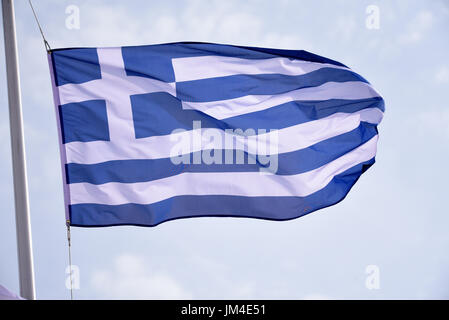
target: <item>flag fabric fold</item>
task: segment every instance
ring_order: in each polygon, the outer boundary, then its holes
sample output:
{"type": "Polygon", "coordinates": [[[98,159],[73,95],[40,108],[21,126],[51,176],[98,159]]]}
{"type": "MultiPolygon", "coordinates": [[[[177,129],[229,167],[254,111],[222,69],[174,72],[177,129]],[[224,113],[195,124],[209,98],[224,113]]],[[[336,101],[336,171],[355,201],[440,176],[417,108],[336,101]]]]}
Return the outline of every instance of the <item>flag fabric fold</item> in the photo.
{"type": "Polygon", "coordinates": [[[246,47],[206,43],[183,43],[111,48],[72,48],[51,50],[49,56],[59,133],[66,213],[66,218],[72,226],[154,225],[173,219],[204,216],[248,217],[275,220],[293,219],[341,201],[364,171],[374,164],[378,137],[377,125],[382,121],[385,102],[368,81],[341,63],[304,51],[246,47]]]}

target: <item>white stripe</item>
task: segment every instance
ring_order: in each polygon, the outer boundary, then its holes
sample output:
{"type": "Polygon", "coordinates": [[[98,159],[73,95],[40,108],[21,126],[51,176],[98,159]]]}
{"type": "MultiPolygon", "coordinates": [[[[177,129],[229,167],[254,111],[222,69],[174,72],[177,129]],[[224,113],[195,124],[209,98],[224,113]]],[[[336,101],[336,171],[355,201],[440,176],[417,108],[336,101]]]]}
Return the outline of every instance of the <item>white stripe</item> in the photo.
{"type": "Polygon", "coordinates": [[[176,82],[204,79],[242,74],[254,75],[257,74],[273,74],[296,75],[301,75],[327,67],[329,68],[351,70],[348,68],[331,64],[310,62],[285,58],[255,59],[246,59],[222,56],[202,56],[198,57],[176,58],[172,59],[176,82]]]}
{"type": "Polygon", "coordinates": [[[98,79],[79,84],[66,84],[58,87],[60,98],[60,104],[63,105],[69,103],[73,103],[97,99],[110,99],[110,94],[116,92],[128,96],[136,94],[142,94],[156,92],[166,92],[176,97],[175,83],[168,83],[153,79],[135,76],[127,76],[126,78],[114,77],[103,79],[98,79]]]}
{"type": "Polygon", "coordinates": [[[267,109],[276,106],[292,101],[316,101],[334,99],[346,99],[350,100],[365,99],[381,96],[369,84],[358,81],[353,81],[344,83],[328,82],[320,86],[300,89],[276,95],[250,95],[232,99],[219,101],[207,102],[182,102],[183,109],[193,109],[201,111],[219,120],[231,117],[267,109]]]}
{"type": "MultiPolygon", "coordinates": [[[[223,145],[215,140],[213,146],[208,137],[203,134],[206,130],[221,136],[223,141],[231,135],[219,129],[198,129],[162,136],[156,136],[128,141],[119,139],[112,141],[73,142],[65,144],[68,163],[91,164],[114,160],[170,158],[174,149],[183,141],[193,141],[193,138],[199,135],[202,139],[201,145],[196,145],[192,143],[191,152],[212,148],[217,149],[223,149],[223,145]]],[[[253,154],[261,154],[257,149],[257,142],[262,143],[264,141],[278,143],[275,148],[267,149],[264,154],[271,154],[284,153],[306,148],[319,142],[350,131],[358,127],[361,121],[379,124],[383,114],[378,108],[371,108],[353,113],[337,113],[325,118],[308,122],[266,133],[247,137],[237,136],[238,144],[236,149],[245,150],[253,154]],[[277,139],[272,138],[277,134],[277,139]]]]}
{"type": "Polygon", "coordinates": [[[304,173],[288,176],[269,175],[251,172],[221,173],[183,173],[178,175],[149,182],[133,183],[119,183],[113,182],[100,185],[95,185],[87,183],[78,183],[69,185],[71,196],[71,204],[91,203],[117,205],[128,203],[149,204],[180,195],[224,195],[247,196],[255,197],[260,196],[307,196],[323,188],[331,181],[333,177],[358,164],[373,158],[376,153],[377,135],[370,140],[356,149],[321,167],[304,173]]]}
{"type": "MultiPolygon", "coordinates": [[[[107,113],[107,119],[110,139],[114,140],[118,138],[131,140],[134,139],[135,135],[133,124],[133,118],[130,98],[128,94],[123,94],[123,91],[117,90],[110,87],[99,92],[106,94],[108,98],[105,100],[107,113]],[[123,129],[127,127],[127,131],[123,129]]],[[[104,82],[116,83],[117,79],[121,79],[126,77],[123,58],[120,48],[103,48],[97,49],[97,51],[99,62],[101,69],[102,83],[104,86],[104,82]]]]}

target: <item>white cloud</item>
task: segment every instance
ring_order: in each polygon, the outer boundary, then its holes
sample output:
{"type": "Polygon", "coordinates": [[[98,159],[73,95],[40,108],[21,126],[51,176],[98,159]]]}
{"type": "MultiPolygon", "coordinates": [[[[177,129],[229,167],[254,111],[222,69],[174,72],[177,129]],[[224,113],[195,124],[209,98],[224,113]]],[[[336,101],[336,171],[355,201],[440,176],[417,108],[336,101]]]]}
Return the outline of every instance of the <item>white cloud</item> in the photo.
{"type": "Polygon", "coordinates": [[[431,11],[421,11],[410,23],[407,28],[407,32],[399,37],[399,41],[404,44],[411,44],[420,42],[424,37],[426,33],[430,30],[434,22],[434,17],[431,11]]]}
{"type": "Polygon", "coordinates": [[[177,22],[177,21],[174,16],[167,15],[163,15],[159,17],[158,18],[155,23],[154,26],[157,32],[158,38],[162,40],[163,42],[163,39],[169,39],[166,41],[171,41],[171,37],[176,34],[181,27],[177,22]]]}
{"type": "Polygon", "coordinates": [[[194,295],[201,299],[253,299],[258,295],[263,294],[260,290],[256,290],[255,284],[247,279],[238,281],[234,278],[233,271],[228,266],[217,261],[203,256],[198,256],[196,255],[191,257],[188,263],[192,265],[195,270],[200,274],[202,274],[203,279],[207,279],[207,283],[216,289],[207,292],[207,295],[202,294],[194,295]]]}
{"type": "Polygon", "coordinates": [[[338,41],[344,40],[345,41],[349,41],[353,39],[357,26],[357,24],[355,18],[351,16],[340,16],[336,21],[334,28],[333,27],[330,33],[330,36],[335,39],[338,39],[338,41]]]}
{"type": "Polygon", "coordinates": [[[146,260],[141,257],[127,254],[116,257],[111,269],[98,271],[94,272],[91,278],[91,284],[100,297],[111,299],[191,299],[192,295],[181,287],[170,275],[153,270],[146,260]]]}
{"type": "Polygon", "coordinates": [[[313,44],[306,40],[295,35],[284,34],[282,35],[274,32],[270,32],[266,34],[261,42],[261,46],[271,47],[275,47],[285,49],[304,50],[313,51],[313,44]]]}
{"type": "Polygon", "coordinates": [[[92,4],[80,6],[81,29],[76,31],[54,26],[52,39],[56,39],[53,47],[82,46],[100,46],[133,45],[185,41],[199,41],[225,43],[240,45],[271,46],[281,48],[302,49],[311,50],[312,46],[308,40],[298,36],[297,32],[284,30],[280,32],[272,30],[266,32],[266,20],[255,13],[251,5],[233,1],[212,1],[208,2],[192,0],[181,12],[157,14],[157,12],[151,12],[138,16],[128,8],[121,5],[100,5],[92,4]],[[65,43],[58,44],[58,40],[65,43]]]}
{"type": "Polygon", "coordinates": [[[436,82],[441,84],[449,82],[449,67],[445,65],[445,66],[440,67],[437,71],[435,75],[435,78],[436,82]]]}
{"type": "Polygon", "coordinates": [[[438,138],[449,139],[449,105],[444,108],[437,110],[430,110],[423,112],[417,114],[410,119],[409,124],[414,127],[416,132],[428,136],[430,135],[438,138]]]}

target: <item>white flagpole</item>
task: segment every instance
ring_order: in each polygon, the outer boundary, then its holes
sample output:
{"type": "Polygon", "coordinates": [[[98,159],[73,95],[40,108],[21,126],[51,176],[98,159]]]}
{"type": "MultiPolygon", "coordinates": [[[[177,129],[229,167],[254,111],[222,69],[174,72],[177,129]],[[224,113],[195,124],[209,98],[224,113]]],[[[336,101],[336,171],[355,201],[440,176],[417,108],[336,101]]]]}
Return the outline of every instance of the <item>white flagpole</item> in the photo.
{"type": "Polygon", "coordinates": [[[23,131],[22,110],[19,77],[19,71],[16,38],[15,33],[15,24],[13,2],[12,0],[2,0],[3,24],[7,79],[11,141],[13,172],[16,225],[20,286],[20,293],[23,298],[35,300],[34,273],[32,247],[27,184],[25,154],[23,131]]]}

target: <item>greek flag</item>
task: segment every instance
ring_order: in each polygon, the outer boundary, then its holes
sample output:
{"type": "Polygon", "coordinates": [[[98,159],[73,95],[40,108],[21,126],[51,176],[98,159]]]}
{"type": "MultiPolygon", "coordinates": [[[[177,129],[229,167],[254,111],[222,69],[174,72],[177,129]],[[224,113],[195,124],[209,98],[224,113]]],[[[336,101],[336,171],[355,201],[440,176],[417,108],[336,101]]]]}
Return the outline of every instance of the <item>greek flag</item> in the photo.
{"type": "Polygon", "coordinates": [[[51,50],[49,57],[58,124],[66,211],[66,218],[72,226],[101,226],[124,225],[154,226],[165,221],[181,218],[208,216],[248,217],[275,220],[293,219],[341,201],[364,171],[374,164],[378,137],[377,126],[383,117],[384,101],[368,81],[341,63],[304,51],[235,46],[217,44],[184,42],[156,45],[109,48],[72,48],[51,50]]]}

